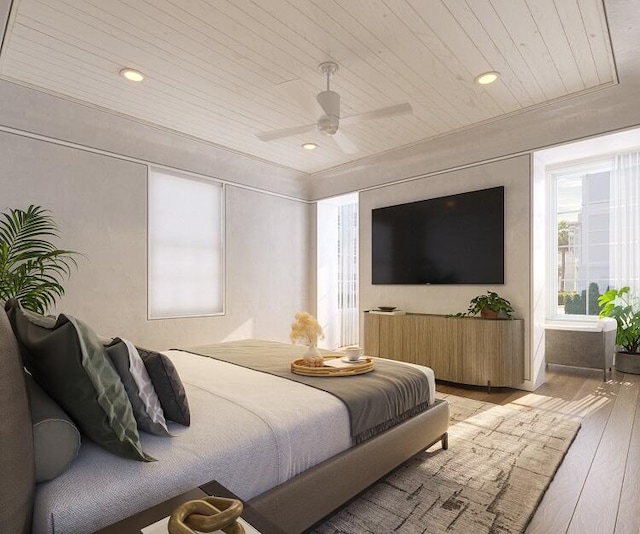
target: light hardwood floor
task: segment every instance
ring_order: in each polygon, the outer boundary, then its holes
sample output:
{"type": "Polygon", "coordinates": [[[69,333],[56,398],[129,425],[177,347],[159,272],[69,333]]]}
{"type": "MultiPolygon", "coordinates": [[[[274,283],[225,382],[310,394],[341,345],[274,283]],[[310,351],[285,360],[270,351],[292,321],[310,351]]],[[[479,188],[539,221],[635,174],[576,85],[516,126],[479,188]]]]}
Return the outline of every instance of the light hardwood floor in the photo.
{"type": "Polygon", "coordinates": [[[437,383],[438,391],[498,404],[523,403],[545,410],[565,413],[582,418],[582,426],[527,529],[526,534],[640,534],[640,375],[624,374],[614,371],[608,382],[602,382],[602,371],[548,366],[546,383],[532,394],[503,387],[489,394],[484,388],[460,387],[445,383],[437,383]]]}

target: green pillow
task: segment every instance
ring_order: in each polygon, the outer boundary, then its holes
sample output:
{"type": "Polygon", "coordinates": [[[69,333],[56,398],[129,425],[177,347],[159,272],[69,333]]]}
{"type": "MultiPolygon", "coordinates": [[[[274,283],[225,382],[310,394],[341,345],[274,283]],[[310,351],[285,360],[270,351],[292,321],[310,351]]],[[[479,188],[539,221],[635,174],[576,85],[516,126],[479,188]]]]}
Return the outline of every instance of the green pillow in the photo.
{"type": "Polygon", "coordinates": [[[25,374],[33,427],[33,437],[35,457],[35,471],[36,483],[54,479],[68,469],[77,456],[81,445],[80,433],[70,418],[55,401],[42,390],[31,376],[25,374]]]}
{"type": "Polygon", "coordinates": [[[145,461],[154,460],[142,451],[137,426],[130,403],[122,383],[97,336],[88,326],[73,317],[61,314],[56,318],[45,318],[22,309],[16,301],[10,301],[7,305],[7,313],[19,343],[25,366],[37,382],[62,408],[74,421],[82,433],[110,452],[128,458],[145,461]]]}

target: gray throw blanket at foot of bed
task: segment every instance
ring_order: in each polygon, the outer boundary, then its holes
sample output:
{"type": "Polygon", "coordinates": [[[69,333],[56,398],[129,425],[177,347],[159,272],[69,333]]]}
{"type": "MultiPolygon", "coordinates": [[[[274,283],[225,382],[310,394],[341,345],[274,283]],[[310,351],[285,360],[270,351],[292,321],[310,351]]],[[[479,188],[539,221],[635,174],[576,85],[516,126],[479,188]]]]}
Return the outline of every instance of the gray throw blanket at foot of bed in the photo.
{"type": "Polygon", "coordinates": [[[312,377],[297,375],[291,372],[290,365],[293,360],[302,357],[306,347],[292,345],[270,341],[256,340],[243,340],[203,346],[183,350],[295,381],[327,392],[339,398],[346,406],[349,413],[353,443],[357,444],[395,425],[428,408],[429,384],[426,375],[419,370],[399,363],[376,359],[374,371],[366,374],[346,377],[312,377]]]}

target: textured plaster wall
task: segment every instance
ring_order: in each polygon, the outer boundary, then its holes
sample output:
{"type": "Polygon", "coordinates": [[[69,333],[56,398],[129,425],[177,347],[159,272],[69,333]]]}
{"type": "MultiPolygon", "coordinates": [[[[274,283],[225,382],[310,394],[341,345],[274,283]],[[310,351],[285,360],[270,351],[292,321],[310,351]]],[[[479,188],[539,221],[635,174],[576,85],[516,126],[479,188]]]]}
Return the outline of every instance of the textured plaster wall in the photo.
{"type": "Polygon", "coordinates": [[[162,349],[251,337],[288,341],[289,324],[295,311],[309,308],[309,218],[310,206],[305,203],[230,185],[226,187],[226,315],[217,317],[147,320],[146,280],[147,258],[146,223],[146,165],[7,133],[0,133],[0,210],[37,204],[51,209],[63,236],[58,246],[82,252],[78,268],[66,285],[67,292],[57,309],[85,320],[104,336],[122,336],[148,347],[162,349]]]}

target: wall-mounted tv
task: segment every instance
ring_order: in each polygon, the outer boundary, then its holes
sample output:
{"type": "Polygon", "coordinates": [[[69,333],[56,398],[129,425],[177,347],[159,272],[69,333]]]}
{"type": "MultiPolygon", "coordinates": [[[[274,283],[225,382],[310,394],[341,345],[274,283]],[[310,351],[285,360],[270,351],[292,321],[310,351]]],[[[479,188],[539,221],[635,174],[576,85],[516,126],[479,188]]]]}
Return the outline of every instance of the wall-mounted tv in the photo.
{"type": "Polygon", "coordinates": [[[372,284],[504,284],[504,187],[496,187],[448,196],[380,208],[372,209],[372,284]]]}

